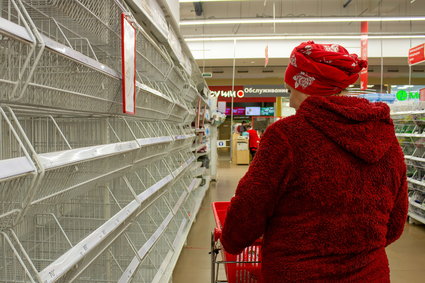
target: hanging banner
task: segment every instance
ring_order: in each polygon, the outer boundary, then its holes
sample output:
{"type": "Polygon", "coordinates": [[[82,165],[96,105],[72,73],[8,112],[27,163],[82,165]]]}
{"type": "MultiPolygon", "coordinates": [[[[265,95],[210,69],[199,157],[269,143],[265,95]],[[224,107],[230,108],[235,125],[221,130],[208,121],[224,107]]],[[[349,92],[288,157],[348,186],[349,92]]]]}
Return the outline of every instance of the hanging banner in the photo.
{"type": "Polygon", "coordinates": [[[419,94],[420,92],[420,101],[425,101],[425,88],[421,88],[423,89],[420,89],[419,94]]]}
{"type": "Polygon", "coordinates": [[[132,24],[125,13],[122,13],[121,18],[121,36],[122,40],[121,44],[122,58],[122,91],[123,113],[130,114],[135,114],[136,102],[136,31],[132,24]]]}
{"type": "Polygon", "coordinates": [[[268,44],[265,49],[265,66],[263,67],[267,67],[267,66],[269,62],[269,55],[268,44]]]}
{"type": "Polygon", "coordinates": [[[409,65],[414,65],[422,62],[425,61],[425,52],[424,50],[425,44],[420,44],[422,45],[419,45],[410,49],[409,50],[408,61],[409,65]]]}
{"type": "MultiPolygon", "coordinates": [[[[361,59],[368,61],[368,22],[361,22],[361,59]]],[[[361,90],[365,90],[367,89],[368,81],[368,67],[367,67],[360,71],[360,88],[361,90]]]]}

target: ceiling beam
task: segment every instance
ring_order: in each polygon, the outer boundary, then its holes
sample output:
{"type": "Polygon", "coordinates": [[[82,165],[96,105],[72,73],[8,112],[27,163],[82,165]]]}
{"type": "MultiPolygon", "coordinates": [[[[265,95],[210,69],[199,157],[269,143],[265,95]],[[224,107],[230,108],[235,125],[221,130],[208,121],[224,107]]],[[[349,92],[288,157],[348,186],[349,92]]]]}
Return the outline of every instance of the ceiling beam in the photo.
{"type": "Polygon", "coordinates": [[[304,17],[272,18],[252,18],[230,19],[216,19],[194,20],[186,20],[180,21],[180,26],[187,26],[210,25],[225,25],[248,24],[278,24],[309,23],[325,23],[348,22],[360,22],[364,21],[373,22],[396,22],[425,21],[425,16],[413,16],[409,17],[304,17]]]}

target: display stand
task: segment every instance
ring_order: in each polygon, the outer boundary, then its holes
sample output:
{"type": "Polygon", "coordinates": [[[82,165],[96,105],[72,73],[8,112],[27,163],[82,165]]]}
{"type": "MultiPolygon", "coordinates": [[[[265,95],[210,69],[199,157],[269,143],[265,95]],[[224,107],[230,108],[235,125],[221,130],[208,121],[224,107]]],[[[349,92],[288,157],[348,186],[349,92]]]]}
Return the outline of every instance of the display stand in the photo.
{"type": "Polygon", "coordinates": [[[232,145],[231,148],[232,162],[233,164],[237,164],[236,157],[236,147],[237,141],[240,136],[240,134],[238,133],[234,133],[232,134],[231,145],[232,145]]]}
{"type": "Polygon", "coordinates": [[[236,164],[241,165],[248,165],[250,161],[249,143],[249,139],[241,136],[240,135],[236,141],[236,146],[235,150],[236,154],[236,164]]]}

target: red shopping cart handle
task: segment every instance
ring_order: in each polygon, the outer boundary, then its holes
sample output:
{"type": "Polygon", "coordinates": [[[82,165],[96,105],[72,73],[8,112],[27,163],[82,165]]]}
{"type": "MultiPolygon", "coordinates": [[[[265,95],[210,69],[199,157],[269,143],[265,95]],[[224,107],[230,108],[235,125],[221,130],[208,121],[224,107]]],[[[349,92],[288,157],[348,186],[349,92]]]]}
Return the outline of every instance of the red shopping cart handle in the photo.
{"type": "Polygon", "coordinates": [[[216,241],[220,239],[222,232],[222,230],[221,229],[216,227],[215,229],[214,227],[214,241],[216,241]]]}

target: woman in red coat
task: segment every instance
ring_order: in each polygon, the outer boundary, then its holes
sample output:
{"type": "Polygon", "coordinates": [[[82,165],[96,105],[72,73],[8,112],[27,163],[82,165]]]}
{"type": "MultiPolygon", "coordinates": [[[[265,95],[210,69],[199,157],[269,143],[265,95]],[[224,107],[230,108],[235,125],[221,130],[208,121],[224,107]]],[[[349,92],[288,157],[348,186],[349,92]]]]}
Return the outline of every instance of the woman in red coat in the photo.
{"type": "Polygon", "coordinates": [[[256,130],[254,130],[249,124],[246,128],[249,135],[249,148],[252,158],[254,158],[255,154],[257,151],[260,141],[260,139],[256,130]]]}
{"type": "Polygon", "coordinates": [[[389,282],[389,268],[385,248],[400,237],[407,217],[407,194],[406,169],[403,153],[396,138],[388,105],[381,103],[372,103],[360,98],[337,95],[350,84],[355,82],[361,69],[367,66],[365,62],[339,45],[323,45],[312,42],[305,42],[293,50],[284,80],[291,92],[291,106],[297,109],[296,115],[280,120],[269,127],[262,138],[259,149],[247,173],[240,181],[228,211],[221,240],[223,246],[228,252],[238,254],[263,234],[263,252],[262,275],[265,283],[296,282],[389,282]]]}

